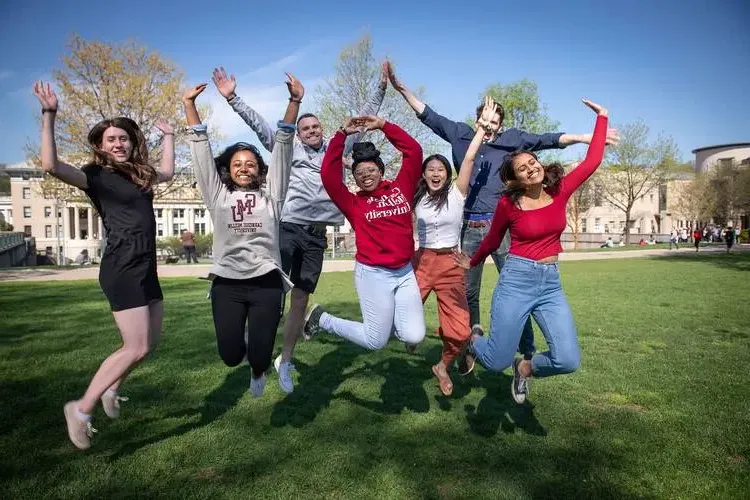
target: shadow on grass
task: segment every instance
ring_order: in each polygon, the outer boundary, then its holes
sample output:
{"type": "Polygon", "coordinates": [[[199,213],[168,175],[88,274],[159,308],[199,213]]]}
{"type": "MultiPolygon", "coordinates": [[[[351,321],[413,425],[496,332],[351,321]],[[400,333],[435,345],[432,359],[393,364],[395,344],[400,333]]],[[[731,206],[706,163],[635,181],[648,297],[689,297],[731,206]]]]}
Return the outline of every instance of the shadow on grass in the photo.
{"type": "Polygon", "coordinates": [[[750,251],[742,250],[734,250],[730,253],[722,252],[691,252],[677,253],[659,256],[654,256],[650,259],[664,261],[685,263],[692,262],[697,262],[710,264],[725,269],[735,271],[750,271],[750,251]]]}
{"type": "Polygon", "coordinates": [[[523,404],[519,405],[513,401],[510,392],[512,377],[503,373],[495,373],[476,368],[470,377],[473,389],[481,388],[486,390],[486,394],[476,407],[470,404],[464,406],[467,422],[472,432],[483,437],[493,437],[500,430],[507,434],[513,434],[517,429],[529,434],[539,436],[547,436],[547,431],[538,420],[534,413],[534,406],[528,401],[523,404]]]}
{"type": "MultiPolygon", "coordinates": [[[[160,416],[159,420],[175,418],[193,417],[198,416],[198,420],[186,423],[162,433],[150,437],[146,439],[128,443],[108,458],[113,461],[132,454],[144,447],[171,438],[182,435],[208,425],[214,422],[234,407],[243,396],[248,387],[249,373],[249,366],[245,365],[232,370],[225,378],[224,382],[207,395],[200,407],[189,408],[160,416]]],[[[113,439],[118,437],[113,435],[113,439]]]]}

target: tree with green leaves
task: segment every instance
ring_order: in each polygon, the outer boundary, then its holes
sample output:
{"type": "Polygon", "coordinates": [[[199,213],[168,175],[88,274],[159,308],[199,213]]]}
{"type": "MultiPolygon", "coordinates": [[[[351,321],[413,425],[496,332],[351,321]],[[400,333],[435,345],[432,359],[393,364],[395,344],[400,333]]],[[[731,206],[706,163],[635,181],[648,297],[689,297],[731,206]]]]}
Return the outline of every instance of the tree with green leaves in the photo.
{"type": "MultiPolygon", "coordinates": [[[[366,34],[355,42],[344,47],[340,53],[335,66],[335,74],[315,89],[316,114],[326,132],[331,133],[343,125],[346,121],[364,107],[368,100],[382,80],[383,75],[380,64],[374,57],[371,37],[366,34]]],[[[388,87],[378,115],[388,121],[398,124],[421,144],[426,154],[437,147],[432,132],[421,123],[407,103],[398,94],[393,88],[388,87]]],[[[386,177],[394,177],[400,165],[400,155],[381,134],[369,132],[360,137],[360,141],[372,141],[380,152],[386,168],[386,177]]],[[[420,87],[416,92],[421,97],[424,93],[424,89],[420,87]]]]}
{"type": "Polygon", "coordinates": [[[597,177],[598,184],[601,188],[603,196],[610,204],[623,212],[626,219],[625,242],[629,243],[630,229],[634,223],[631,217],[635,201],[658,187],[667,180],[669,172],[673,170],[680,153],[672,136],[661,135],[654,140],[649,139],[649,128],[642,120],[619,127],[620,137],[619,144],[609,148],[607,161],[597,177]]]}
{"type": "MultiPolygon", "coordinates": [[[[547,105],[541,102],[536,84],[528,79],[524,79],[508,84],[495,83],[488,86],[480,95],[480,100],[486,96],[490,96],[503,107],[505,113],[503,121],[503,128],[516,128],[533,133],[539,134],[553,131],[558,129],[560,124],[548,115],[547,105]]],[[[473,127],[476,120],[475,116],[466,117],[466,123],[473,127]]]]}
{"type": "MultiPolygon", "coordinates": [[[[59,157],[68,163],[80,166],[90,161],[91,155],[87,139],[88,132],[98,121],[119,116],[128,117],[136,121],[146,137],[150,163],[157,165],[160,161],[162,136],[155,128],[156,120],[163,119],[180,130],[186,125],[180,104],[180,96],[183,85],[183,73],[176,65],[159,54],[136,42],[112,43],[85,40],[79,36],[73,36],[68,45],[68,52],[63,58],[63,66],[53,73],[61,110],[57,118],[56,138],[59,157]]],[[[44,194],[61,202],[86,200],[81,192],[64,185],[48,175],[40,186],[44,194]]],[[[155,187],[155,198],[164,197],[193,183],[192,176],[184,169],[178,168],[173,180],[155,187]]],[[[176,139],[176,164],[188,165],[189,151],[184,138],[178,133],[176,139]]],[[[32,164],[39,165],[38,148],[37,144],[28,144],[27,157],[32,164]]],[[[203,116],[210,112],[209,107],[201,110],[203,116]]]]}

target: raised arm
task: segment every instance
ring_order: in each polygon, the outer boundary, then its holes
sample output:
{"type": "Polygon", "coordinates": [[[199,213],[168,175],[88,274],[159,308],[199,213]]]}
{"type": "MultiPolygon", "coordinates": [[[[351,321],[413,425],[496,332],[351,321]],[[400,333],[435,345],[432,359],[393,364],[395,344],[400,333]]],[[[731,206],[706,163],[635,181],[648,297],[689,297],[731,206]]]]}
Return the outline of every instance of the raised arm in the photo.
{"type": "MultiPolygon", "coordinates": [[[[396,180],[407,185],[407,190],[416,191],[416,185],[421,175],[421,166],[423,158],[422,148],[416,140],[400,127],[381,118],[376,116],[368,116],[354,119],[364,126],[366,130],[372,130],[381,129],[385,136],[389,141],[398,151],[402,153],[402,165],[397,176],[396,180]]],[[[412,196],[413,192],[409,195],[412,196]]]]}
{"type": "Polygon", "coordinates": [[[163,134],[161,148],[162,146],[162,155],[159,169],[157,169],[157,182],[166,182],[172,179],[174,175],[175,163],[175,151],[174,128],[164,120],[161,119],[156,122],[156,128],[160,130],[163,134]]]}
{"type": "Polygon", "coordinates": [[[401,94],[416,113],[419,119],[436,134],[446,141],[452,143],[459,138],[461,134],[469,126],[461,122],[456,122],[445,117],[437,113],[419,99],[398,80],[391,64],[387,61],[388,73],[390,81],[395,90],[401,94]]]}
{"type": "MultiPolygon", "coordinates": [[[[380,81],[374,93],[369,98],[367,102],[359,112],[358,115],[363,116],[377,115],[379,111],[383,101],[387,87],[388,69],[388,62],[384,62],[381,69],[380,81]]],[[[350,154],[355,143],[359,142],[362,135],[359,131],[351,135],[347,136],[345,144],[344,155],[346,156],[350,154]]]]}
{"type": "Polygon", "coordinates": [[[272,153],[268,176],[269,191],[278,204],[279,212],[283,205],[288,187],[292,164],[294,144],[295,124],[299,111],[300,104],[304,95],[304,87],[292,74],[286,73],[288,79],[286,83],[290,96],[288,104],[283,118],[278,124],[278,128],[275,134],[275,142],[272,153]]]}
{"type": "Polygon", "coordinates": [[[561,195],[568,197],[584,182],[592,175],[601,163],[603,159],[607,136],[608,110],[599,105],[588,100],[584,99],[583,103],[597,113],[597,118],[591,142],[588,148],[586,156],[580,164],[563,178],[560,191],[561,195]]]}
{"type": "Polygon", "coordinates": [[[183,95],[182,100],[188,124],[192,130],[187,137],[191,153],[193,171],[203,196],[204,202],[211,211],[216,204],[220,193],[226,188],[222,182],[216,168],[207,133],[207,126],[201,123],[195,102],[196,98],[206,88],[207,84],[201,84],[186,91],[183,95]]]}
{"type": "Polygon", "coordinates": [[[223,67],[214,69],[212,79],[217,89],[220,93],[225,98],[232,108],[256,134],[263,147],[270,152],[273,150],[274,145],[275,135],[270,125],[262,116],[249,106],[235,93],[236,87],[236,80],[234,75],[227,76],[227,74],[223,67]]]}
{"type": "Polygon", "coordinates": [[[57,154],[54,133],[54,124],[58,106],[58,100],[49,83],[35,82],[33,89],[34,95],[39,99],[42,109],[41,159],[41,168],[47,173],[70,185],[83,189],[88,189],[87,175],[79,169],[59,160],[57,154]]]}
{"type": "Polygon", "coordinates": [[[477,121],[478,125],[473,138],[469,146],[462,162],[458,170],[459,174],[456,180],[456,186],[462,195],[467,196],[470,179],[474,166],[476,155],[484,139],[486,129],[490,128],[490,122],[497,112],[497,105],[491,97],[487,96],[481,116],[477,121]]]}
{"type": "Polygon", "coordinates": [[[346,137],[359,131],[360,121],[356,118],[352,118],[342,127],[334,135],[329,142],[321,167],[321,175],[322,183],[326,191],[334,203],[352,224],[354,220],[350,216],[354,201],[354,194],[351,193],[344,182],[343,167],[343,155],[344,145],[346,137]]]}
{"type": "MultiPolygon", "coordinates": [[[[559,139],[560,147],[566,147],[570,145],[581,143],[590,144],[592,141],[594,135],[590,133],[586,134],[562,134],[559,139]]],[[[619,134],[617,129],[608,129],[606,131],[606,145],[616,145],[619,141],[619,134]]]]}

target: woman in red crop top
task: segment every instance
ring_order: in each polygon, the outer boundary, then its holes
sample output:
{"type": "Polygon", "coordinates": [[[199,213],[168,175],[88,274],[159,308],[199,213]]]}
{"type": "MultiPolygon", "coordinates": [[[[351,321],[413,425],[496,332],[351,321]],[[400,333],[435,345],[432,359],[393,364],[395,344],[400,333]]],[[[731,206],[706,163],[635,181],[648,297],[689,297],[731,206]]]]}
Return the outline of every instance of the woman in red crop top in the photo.
{"type": "MultiPolygon", "coordinates": [[[[481,264],[500,244],[506,232],[510,230],[511,244],[508,257],[494,291],[491,306],[491,325],[489,338],[473,336],[471,349],[476,357],[487,369],[500,372],[512,364],[515,373],[511,391],[517,403],[526,399],[528,388],[527,377],[543,377],[573,372],[580,366],[580,354],[573,316],[561,287],[557,260],[562,248],[559,238],[566,226],[566,203],[574,191],[593,174],[602,161],[607,134],[608,111],[597,104],[584,100],[586,105],[597,113],[595,129],[584,162],[565,176],[560,164],[542,165],[534,153],[523,151],[511,153],[501,167],[500,176],[507,187],[497,206],[490,230],[471,260],[465,254],[456,254],[457,263],[466,269],[481,264]],[[514,359],[521,333],[530,313],[541,327],[550,351],[535,354],[531,360],[514,359]]],[[[615,144],[618,138],[614,134],[610,139],[615,144]]]]}
{"type": "Polygon", "coordinates": [[[321,330],[326,330],[371,350],[380,349],[386,345],[393,330],[404,343],[417,344],[423,340],[425,331],[422,301],[411,262],[414,252],[413,224],[411,203],[421,174],[422,147],[400,127],[375,116],[352,118],[329,142],[321,170],[322,183],[332,200],[350,222],[356,237],[355,287],[360,301],[363,322],[356,322],[340,318],[323,311],[322,306],[314,305],[307,316],[304,327],[305,336],[311,337],[321,330]],[[394,180],[383,179],[384,165],[379,152],[371,142],[362,142],[354,145],[351,169],[359,191],[352,194],[343,181],[343,167],[342,156],[346,136],[362,130],[380,129],[393,146],[403,155],[402,166],[394,180]]]}

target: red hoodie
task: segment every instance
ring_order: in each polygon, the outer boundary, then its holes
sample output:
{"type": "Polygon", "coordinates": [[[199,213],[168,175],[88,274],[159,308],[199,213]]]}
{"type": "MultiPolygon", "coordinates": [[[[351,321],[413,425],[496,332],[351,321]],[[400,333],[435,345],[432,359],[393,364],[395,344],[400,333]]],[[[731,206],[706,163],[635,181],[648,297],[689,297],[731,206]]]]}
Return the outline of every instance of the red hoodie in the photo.
{"type": "Polygon", "coordinates": [[[384,180],[371,192],[360,191],[355,194],[351,193],[343,182],[343,166],[342,157],[346,135],[341,131],[337,132],[330,141],[322,164],[321,173],[323,185],[331,198],[350,223],[355,233],[357,252],[355,258],[358,262],[368,265],[397,269],[409,263],[414,253],[414,243],[412,213],[411,205],[418,181],[421,175],[422,153],[421,146],[401,128],[387,121],[381,129],[386,137],[403,155],[402,165],[395,180],[384,180]]]}

